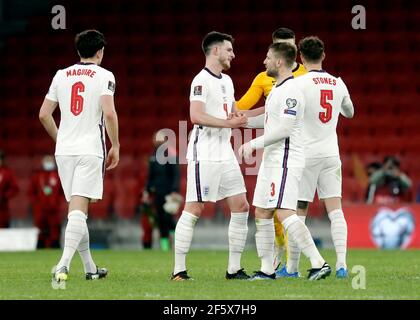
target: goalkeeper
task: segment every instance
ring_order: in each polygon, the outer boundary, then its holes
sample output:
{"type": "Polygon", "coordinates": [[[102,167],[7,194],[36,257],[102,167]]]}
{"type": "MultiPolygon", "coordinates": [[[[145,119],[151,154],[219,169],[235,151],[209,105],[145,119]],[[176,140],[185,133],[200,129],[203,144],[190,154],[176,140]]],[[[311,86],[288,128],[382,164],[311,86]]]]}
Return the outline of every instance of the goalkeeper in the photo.
{"type": "MultiPolygon", "coordinates": [[[[248,110],[254,107],[259,102],[262,97],[266,99],[276,81],[273,77],[268,76],[265,70],[256,76],[247,92],[243,96],[240,100],[236,102],[236,105],[239,110],[248,110]]],[[[275,249],[274,268],[277,270],[281,264],[281,259],[284,252],[287,258],[287,235],[285,235],[282,225],[278,219],[276,214],[274,214],[275,232],[275,249]]],[[[295,35],[293,31],[287,28],[279,28],[273,32],[272,37],[273,43],[282,42],[287,42],[295,44],[295,35]]],[[[307,72],[302,64],[295,62],[293,69],[293,76],[297,77],[306,73],[307,72]]],[[[285,259],[284,263],[286,263],[285,259]]]]}
{"type": "Polygon", "coordinates": [[[175,223],[173,217],[177,212],[183,200],[182,196],[179,195],[180,177],[179,165],[177,159],[175,150],[168,150],[169,155],[167,163],[161,163],[156,155],[156,151],[165,141],[165,137],[162,131],[158,131],[154,136],[153,142],[155,150],[149,159],[149,165],[148,176],[145,190],[143,194],[143,203],[149,203],[153,206],[156,213],[155,222],[159,228],[160,236],[160,246],[163,251],[169,251],[171,247],[171,241],[169,237],[173,235],[175,228],[175,223]]]}

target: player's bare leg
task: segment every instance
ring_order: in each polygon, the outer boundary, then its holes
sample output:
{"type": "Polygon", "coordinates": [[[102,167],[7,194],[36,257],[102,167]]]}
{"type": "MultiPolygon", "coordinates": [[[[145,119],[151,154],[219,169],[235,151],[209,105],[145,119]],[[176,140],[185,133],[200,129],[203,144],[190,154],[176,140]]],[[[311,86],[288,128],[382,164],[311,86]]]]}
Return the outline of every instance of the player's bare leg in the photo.
{"type": "Polygon", "coordinates": [[[186,264],[186,256],[190,249],[191,244],[195,225],[201,215],[204,208],[204,204],[200,202],[187,202],[185,206],[181,216],[178,221],[175,230],[175,262],[173,274],[171,276],[171,280],[179,281],[192,279],[187,275],[186,264]]]}
{"type": "Polygon", "coordinates": [[[336,266],[336,278],[347,278],[348,274],[346,261],[347,245],[347,224],[342,210],[341,201],[341,197],[334,197],[332,198],[324,199],[326,209],[329,218],[331,222],[331,233],[337,257],[336,266]]]}
{"type": "Polygon", "coordinates": [[[245,193],[226,198],[228,204],[231,211],[231,219],[230,219],[228,235],[229,239],[229,254],[228,269],[226,275],[226,279],[236,279],[241,280],[249,278],[241,266],[241,256],[246,244],[248,229],[248,224],[247,226],[249,211],[249,205],[245,193]]]}
{"type": "Polygon", "coordinates": [[[316,280],[324,278],[330,275],[331,269],[320,254],[307,227],[299,218],[294,210],[286,209],[279,209],[277,212],[279,219],[285,227],[285,229],[289,236],[289,243],[291,239],[296,242],[298,247],[309,259],[311,263],[312,269],[309,270],[309,274],[308,276],[309,280],[316,280]]]}

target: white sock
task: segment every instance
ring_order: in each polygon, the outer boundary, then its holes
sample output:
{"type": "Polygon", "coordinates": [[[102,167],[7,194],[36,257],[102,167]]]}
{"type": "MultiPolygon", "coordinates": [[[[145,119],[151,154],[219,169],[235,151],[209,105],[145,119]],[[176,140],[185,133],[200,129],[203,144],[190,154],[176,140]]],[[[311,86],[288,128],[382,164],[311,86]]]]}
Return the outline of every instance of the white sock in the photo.
{"type": "Polygon", "coordinates": [[[341,209],[337,209],[330,212],[328,215],[331,222],[331,233],[337,256],[336,269],[343,267],[347,269],[346,261],[347,241],[347,226],[343,211],[341,209]]]}
{"type": "Polygon", "coordinates": [[[194,226],[198,220],[198,217],[183,210],[182,214],[177,223],[175,231],[175,258],[174,275],[180,272],[186,270],[186,255],[189,251],[193,235],[194,226]]]}
{"type": "Polygon", "coordinates": [[[277,268],[281,263],[281,259],[285,251],[282,247],[280,247],[275,244],[274,249],[274,260],[273,264],[274,268],[277,268]]]}
{"type": "Polygon", "coordinates": [[[283,224],[288,233],[289,242],[291,238],[297,244],[298,248],[302,251],[305,256],[309,258],[311,262],[312,268],[321,268],[325,261],[322,257],[317,249],[310,233],[308,229],[304,223],[300,220],[296,214],[291,215],[283,221],[283,224]]]}
{"type": "Polygon", "coordinates": [[[79,244],[84,236],[87,228],[86,221],[87,217],[86,214],[79,210],[72,210],[68,215],[68,221],[65,232],[64,245],[63,253],[61,258],[57,266],[57,270],[64,266],[66,266],[69,271],[70,269],[70,264],[75,252],[78,248],[79,244]]]}
{"type": "Polygon", "coordinates": [[[244,249],[246,242],[248,230],[248,224],[247,226],[248,216],[248,212],[236,213],[232,212],[228,231],[229,243],[229,255],[228,272],[231,274],[237,273],[236,272],[241,269],[241,255],[244,249]]]}
{"type": "Polygon", "coordinates": [[[258,256],[261,260],[261,271],[269,275],[274,273],[273,259],[274,253],[274,239],[275,235],[274,230],[274,219],[262,219],[256,218],[256,234],[255,234],[258,256]]]}
{"type": "Polygon", "coordinates": [[[85,273],[96,273],[97,269],[96,265],[93,260],[91,254],[89,244],[89,231],[87,227],[86,225],[86,227],[85,234],[80,242],[78,247],[77,249],[82,260],[82,261],[84,268],[85,273]]]}
{"type": "MultiPolygon", "coordinates": [[[[301,251],[298,246],[296,242],[290,237],[288,239],[288,251],[287,264],[286,268],[288,273],[293,273],[298,272],[299,266],[300,255],[301,251]]],[[[301,221],[305,224],[306,216],[298,216],[301,221]]]]}

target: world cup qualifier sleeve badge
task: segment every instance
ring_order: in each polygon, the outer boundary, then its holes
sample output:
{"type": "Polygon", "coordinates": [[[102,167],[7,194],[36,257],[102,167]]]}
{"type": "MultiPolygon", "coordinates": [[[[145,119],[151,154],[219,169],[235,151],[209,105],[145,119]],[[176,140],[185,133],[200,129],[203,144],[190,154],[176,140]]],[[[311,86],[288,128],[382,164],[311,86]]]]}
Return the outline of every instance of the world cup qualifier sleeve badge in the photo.
{"type": "Polygon", "coordinates": [[[202,96],[202,86],[200,85],[196,86],[195,85],[193,92],[194,96],[202,96]]]}
{"type": "Polygon", "coordinates": [[[108,81],[108,90],[113,91],[111,92],[115,92],[115,83],[111,81],[108,81]]]}

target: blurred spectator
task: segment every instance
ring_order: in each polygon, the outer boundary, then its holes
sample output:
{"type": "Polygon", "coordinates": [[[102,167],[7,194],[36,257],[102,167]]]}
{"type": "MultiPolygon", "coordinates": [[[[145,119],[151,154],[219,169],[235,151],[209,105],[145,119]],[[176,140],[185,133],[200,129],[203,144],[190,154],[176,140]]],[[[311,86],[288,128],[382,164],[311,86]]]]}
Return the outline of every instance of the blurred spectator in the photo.
{"type": "Polygon", "coordinates": [[[160,246],[163,251],[168,251],[171,247],[171,238],[175,229],[175,223],[173,215],[176,214],[183,199],[179,194],[180,178],[179,166],[176,151],[168,147],[164,153],[157,154],[158,148],[166,142],[163,131],[159,131],[153,136],[154,151],[149,160],[148,176],[145,189],[142,196],[143,207],[141,220],[144,233],[143,240],[143,246],[149,249],[152,245],[152,233],[154,224],[158,226],[160,234],[160,246]],[[160,159],[161,155],[165,159],[160,159]]]}
{"type": "Polygon", "coordinates": [[[368,165],[366,169],[367,169],[367,174],[369,178],[371,177],[373,173],[377,172],[378,170],[382,168],[382,164],[379,162],[373,162],[369,164],[368,165]]]}
{"type": "Polygon", "coordinates": [[[60,243],[61,221],[60,206],[64,195],[61,186],[58,173],[55,162],[54,157],[50,155],[45,155],[42,160],[42,168],[33,174],[29,186],[28,195],[31,201],[33,211],[34,225],[40,230],[37,247],[40,248],[60,248],[60,243]]]}
{"type": "Polygon", "coordinates": [[[156,216],[156,212],[154,210],[151,206],[150,198],[148,192],[144,191],[141,195],[141,202],[138,207],[138,211],[141,215],[140,220],[141,227],[143,232],[142,237],[142,244],[144,249],[151,249],[153,240],[153,230],[156,225],[156,221],[155,220],[156,216]]]}
{"type": "Polygon", "coordinates": [[[369,190],[371,190],[371,186],[370,179],[373,173],[377,172],[378,170],[382,168],[382,164],[379,162],[371,162],[366,166],[366,170],[367,176],[369,180],[368,185],[366,191],[365,197],[365,201],[368,202],[369,196],[369,190]]]}
{"type": "Polygon", "coordinates": [[[5,165],[5,153],[0,149],[0,228],[9,228],[11,218],[9,208],[9,200],[13,197],[19,192],[19,188],[17,184],[16,178],[13,172],[10,168],[5,165]]]}
{"type": "Polygon", "coordinates": [[[395,156],[387,156],[384,160],[382,167],[372,174],[369,179],[369,186],[367,203],[372,204],[379,204],[384,205],[407,201],[409,200],[409,192],[412,185],[411,181],[405,173],[400,170],[400,162],[395,156]]]}

